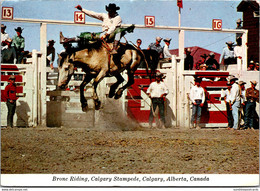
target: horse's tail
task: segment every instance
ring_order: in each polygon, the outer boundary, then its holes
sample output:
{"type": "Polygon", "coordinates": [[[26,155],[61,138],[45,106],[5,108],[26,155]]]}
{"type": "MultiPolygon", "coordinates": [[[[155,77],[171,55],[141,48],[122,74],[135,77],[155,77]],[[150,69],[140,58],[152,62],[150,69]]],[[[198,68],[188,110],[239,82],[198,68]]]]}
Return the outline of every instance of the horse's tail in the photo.
{"type": "Polygon", "coordinates": [[[143,59],[145,63],[146,69],[146,73],[148,77],[149,75],[150,82],[152,80],[151,73],[149,73],[149,66],[145,55],[143,51],[139,48],[132,42],[130,41],[133,45],[136,50],[141,53],[143,59]]]}

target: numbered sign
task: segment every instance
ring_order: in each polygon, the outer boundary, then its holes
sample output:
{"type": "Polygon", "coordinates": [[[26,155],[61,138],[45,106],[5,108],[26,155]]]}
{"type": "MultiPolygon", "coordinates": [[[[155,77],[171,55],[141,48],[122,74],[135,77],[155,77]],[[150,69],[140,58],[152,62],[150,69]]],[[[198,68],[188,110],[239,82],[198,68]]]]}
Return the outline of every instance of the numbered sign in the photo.
{"type": "Polygon", "coordinates": [[[13,7],[2,7],[2,19],[7,19],[12,20],[13,18],[13,7]]]}
{"type": "Polygon", "coordinates": [[[85,14],[83,12],[79,11],[75,11],[74,14],[74,23],[83,24],[85,24],[85,14]]]}
{"type": "Polygon", "coordinates": [[[145,16],[145,27],[154,27],[155,25],[155,16],[145,16]]]}
{"type": "Polygon", "coordinates": [[[220,19],[213,19],[212,22],[212,29],[215,30],[222,30],[222,20],[220,19]]]}

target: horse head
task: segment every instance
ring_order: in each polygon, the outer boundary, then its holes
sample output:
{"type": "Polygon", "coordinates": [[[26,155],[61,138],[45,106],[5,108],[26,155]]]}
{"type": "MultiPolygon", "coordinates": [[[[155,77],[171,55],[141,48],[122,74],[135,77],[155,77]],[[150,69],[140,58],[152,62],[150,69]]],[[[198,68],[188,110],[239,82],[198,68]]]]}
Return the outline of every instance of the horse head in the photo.
{"type": "Polygon", "coordinates": [[[69,82],[74,72],[74,65],[68,54],[65,58],[64,56],[58,55],[59,58],[57,59],[59,60],[58,63],[59,76],[58,81],[58,87],[62,89],[65,89],[69,82]]]}

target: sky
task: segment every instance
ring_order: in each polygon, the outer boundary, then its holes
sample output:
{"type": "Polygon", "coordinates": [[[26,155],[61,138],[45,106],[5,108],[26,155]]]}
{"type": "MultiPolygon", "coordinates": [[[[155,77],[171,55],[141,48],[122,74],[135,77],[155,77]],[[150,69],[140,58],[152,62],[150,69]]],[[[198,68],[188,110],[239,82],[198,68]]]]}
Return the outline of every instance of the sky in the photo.
{"type": "MultiPolygon", "coordinates": [[[[30,0],[32,1],[24,0],[3,0],[1,6],[4,7],[14,7],[14,18],[44,19],[49,20],[74,21],[74,12],[78,10],[73,7],[79,4],[86,9],[102,13],[106,13],[105,6],[111,3],[115,3],[121,8],[118,12],[121,17],[124,24],[131,24],[144,25],[144,18],[146,15],[155,16],[155,20],[156,26],[178,26],[178,9],[176,0],[119,0],[115,1],[101,0],[90,0],[76,1],[69,0],[65,1],[61,0],[30,0]]],[[[208,1],[202,0],[198,1],[192,0],[183,0],[183,9],[181,9],[181,27],[212,28],[212,19],[222,19],[222,29],[236,29],[236,19],[242,18],[242,13],[236,10],[241,0],[231,1],[208,1]]],[[[227,33],[191,32],[185,32],[185,47],[198,46],[221,54],[223,48],[226,46],[225,42],[230,41],[235,41],[235,34],[227,33]]],[[[170,49],[174,49],[178,48],[178,31],[167,30],[139,29],[136,28],[134,33],[130,33],[125,36],[127,40],[135,43],[138,38],[142,39],[142,48],[147,48],[150,43],[155,42],[155,38],[159,36],[163,38],[172,38],[170,49]]],[[[24,28],[23,35],[25,39],[25,49],[30,51],[34,49],[40,50],[40,24],[9,22],[1,22],[7,26],[6,31],[12,38],[16,33],[14,29],[19,26],[24,28]]],[[[56,41],[55,46],[57,54],[64,48],[59,43],[59,32],[62,31],[65,37],[73,37],[78,35],[82,32],[101,32],[101,27],[76,26],[54,25],[47,25],[47,40],[52,39],[56,41]]],[[[86,16],[86,22],[90,22],[101,23],[101,21],[86,16]]],[[[162,40],[161,44],[163,47],[164,43],[162,40]]]]}

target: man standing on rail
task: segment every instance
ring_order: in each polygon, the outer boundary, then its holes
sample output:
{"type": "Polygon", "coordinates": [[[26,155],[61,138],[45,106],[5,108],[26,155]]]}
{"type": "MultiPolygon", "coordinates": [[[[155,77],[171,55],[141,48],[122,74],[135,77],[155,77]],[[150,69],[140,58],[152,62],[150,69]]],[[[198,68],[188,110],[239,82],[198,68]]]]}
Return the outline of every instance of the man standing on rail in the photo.
{"type": "Polygon", "coordinates": [[[11,46],[13,46],[15,48],[17,60],[17,64],[21,64],[22,61],[25,53],[24,49],[25,47],[25,40],[23,36],[22,37],[22,33],[23,29],[20,27],[16,27],[18,28],[14,29],[17,33],[18,34],[13,37],[11,46]]]}
{"type": "Polygon", "coordinates": [[[165,97],[169,92],[168,88],[166,86],[163,81],[163,74],[159,72],[156,73],[155,82],[152,82],[147,90],[148,95],[151,99],[152,100],[149,118],[149,125],[150,129],[152,127],[152,123],[155,115],[155,111],[158,105],[159,108],[160,120],[163,123],[162,128],[165,128],[165,122],[164,107],[165,97]]]}
{"type": "MultiPolygon", "coordinates": [[[[105,7],[108,14],[104,13],[95,13],[97,12],[87,10],[81,7],[81,5],[78,5],[74,8],[76,8],[84,13],[89,16],[97,19],[103,21],[102,26],[102,30],[104,33],[101,37],[102,40],[113,39],[113,48],[110,54],[117,54],[117,47],[121,37],[120,27],[122,22],[121,18],[117,12],[120,8],[113,3],[110,3],[109,5],[105,7]]],[[[76,42],[80,40],[76,38],[64,38],[61,32],[60,37],[60,41],[61,43],[72,42],[76,42]]]]}
{"type": "Polygon", "coordinates": [[[13,75],[12,74],[9,78],[10,83],[6,86],[4,93],[4,95],[7,101],[6,102],[8,110],[7,119],[7,128],[12,128],[13,126],[13,118],[15,113],[16,107],[16,99],[17,101],[16,91],[15,76],[13,75]]]}

